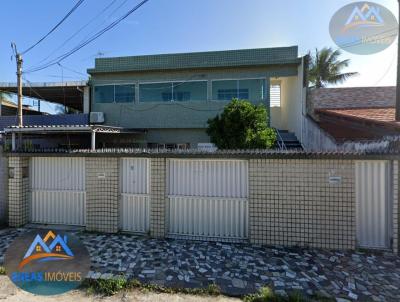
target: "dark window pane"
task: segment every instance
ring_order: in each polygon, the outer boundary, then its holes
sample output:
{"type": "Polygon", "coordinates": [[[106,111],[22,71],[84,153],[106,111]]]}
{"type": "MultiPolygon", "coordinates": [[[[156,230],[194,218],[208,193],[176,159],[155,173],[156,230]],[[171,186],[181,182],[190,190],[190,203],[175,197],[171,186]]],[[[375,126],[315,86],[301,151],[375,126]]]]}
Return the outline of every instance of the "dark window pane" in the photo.
{"type": "Polygon", "coordinates": [[[265,80],[261,79],[252,79],[248,80],[239,80],[239,94],[241,94],[241,91],[247,91],[247,96],[242,98],[254,102],[258,102],[264,99],[265,97],[265,80]]]}
{"type": "Polygon", "coordinates": [[[139,98],[140,102],[164,102],[172,100],[167,95],[172,93],[172,83],[156,83],[154,84],[140,84],[139,87],[139,98]]]}
{"type": "Polygon", "coordinates": [[[219,81],[213,81],[212,84],[212,96],[213,100],[227,100],[229,101],[237,97],[237,81],[235,80],[223,80],[219,81]]]}
{"type": "Polygon", "coordinates": [[[118,103],[122,103],[133,102],[135,97],[135,92],[134,85],[115,85],[115,102],[118,103]]]}
{"type": "Polygon", "coordinates": [[[205,81],[194,81],[192,82],[174,82],[174,101],[206,101],[207,99],[207,82],[205,81]]]}
{"type": "Polygon", "coordinates": [[[103,86],[95,86],[94,90],[95,98],[95,102],[98,103],[113,103],[114,101],[114,85],[105,85],[103,86]]]}

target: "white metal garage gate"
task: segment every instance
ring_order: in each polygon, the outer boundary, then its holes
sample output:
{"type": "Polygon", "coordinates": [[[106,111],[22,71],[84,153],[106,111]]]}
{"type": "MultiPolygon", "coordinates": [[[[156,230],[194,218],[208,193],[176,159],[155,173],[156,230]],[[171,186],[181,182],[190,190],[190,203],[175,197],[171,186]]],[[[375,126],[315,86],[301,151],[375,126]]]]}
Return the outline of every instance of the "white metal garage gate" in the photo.
{"type": "Polygon", "coordinates": [[[85,167],[85,158],[47,157],[32,157],[30,164],[30,183],[31,187],[30,218],[31,222],[35,223],[54,224],[75,225],[84,226],[86,217],[85,167]]]}
{"type": "Polygon", "coordinates": [[[150,198],[149,194],[150,176],[150,160],[145,158],[122,158],[120,163],[121,165],[120,183],[121,188],[120,211],[120,228],[124,231],[145,233],[149,231],[150,225],[150,198]]]}
{"type": "Polygon", "coordinates": [[[392,209],[391,182],[392,182],[390,161],[356,161],[356,204],[357,236],[357,242],[360,247],[371,248],[390,248],[390,243],[392,235],[392,209]]]}
{"type": "Polygon", "coordinates": [[[169,159],[168,164],[168,173],[167,177],[168,189],[169,234],[196,237],[238,239],[245,239],[248,235],[248,162],[243,160],[215,160],[169,159]]]}

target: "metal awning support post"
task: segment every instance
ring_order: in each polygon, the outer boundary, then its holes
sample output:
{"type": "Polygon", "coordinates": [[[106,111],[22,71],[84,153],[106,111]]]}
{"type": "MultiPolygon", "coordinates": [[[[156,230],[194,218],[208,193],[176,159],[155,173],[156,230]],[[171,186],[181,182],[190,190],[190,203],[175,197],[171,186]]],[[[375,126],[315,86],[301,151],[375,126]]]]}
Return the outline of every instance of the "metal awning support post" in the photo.
{"type": "Polygon", "coordinates": [[[96,144],[96,132],[92,130],[91,135],[91,150],[94,151],[95,151],[96,147],[95,148],[96,144]]]}
{"type": "Polygon", "coordinates": [[[16,135],[13,131],[12,133],[12,151],[15,151],[16,149],[16,135]]]}

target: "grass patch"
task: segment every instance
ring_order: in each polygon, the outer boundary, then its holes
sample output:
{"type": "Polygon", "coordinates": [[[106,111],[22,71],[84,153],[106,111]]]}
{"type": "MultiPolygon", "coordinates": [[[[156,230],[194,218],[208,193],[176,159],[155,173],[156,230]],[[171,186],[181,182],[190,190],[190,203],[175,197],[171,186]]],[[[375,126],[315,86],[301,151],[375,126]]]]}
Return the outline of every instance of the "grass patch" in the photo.
{"type": "Polygon", "coordinates": [[[279,295],[275,293],[268,287],[262,287],[258,293],[250,295],[244,296],[244,302],[318,302],[330,302],[336,300],[329,298],[320,296],[308,297],[304,296],[301,292],[297,292],[295,291],[288,294],[288,296],[279,295]]]}
{"type": "Polygon", "coordinates": [[[178,293],[196,295],[200,295],[217,296],[221,294],[220,289],[216,284],[211,284],[206,288],[172,288],[151,284],[146,284],[142,283],[138,280],[134,279],[129,281],[122,276],[117,278],[109,279],[86,279],[82,285],[83,288],[86,289],[87,294],[91,295],[93,294],[97,294],[105,296],[111,296],[125,290],[136,289],[145,292],[151,292],[173,294],[178,293]]]}
{"type": "Polygon", "coordinates": [[[4,267],[2,266],[0,266],[0,275],[6,275],[6,271],[4,267]]]}
{"type": "Polygon", "coordinates": [[[95,279],[97,280],[87,279],[85,280],[82,286],[85,288],[88,294],[98,294],[106,296],[111,296],[116,294],[119,292],[128,288],[128,282],[123,276],[115,278],[109,279],[95,279]]]}
{"type": "MultiPolygon", "coordinates": [[[[123,291],[135,289],[144,292],[150,292],[172,294],[186,294],[202,296],[216,296],[221,295],[220,288],[215,284],[211,284],[206,288],[173,288],[152,284],[145,284],[136,279],[128,280],[123,276],[119,276],[111,279],[87,279],[82,283],[82,288],[86,290],[87,294],[91,295],[95,294],[105,296],[111,296],[123,291]]],[[[286,296],[280,295],[274,292],[268,287],[262,287],[258,293],[249,295],[243,297],[243,302],[331,302],[335,301],[334,299],[316,295],[312,297],[306,297],[300,292],[293,291],[286,296]]]]}

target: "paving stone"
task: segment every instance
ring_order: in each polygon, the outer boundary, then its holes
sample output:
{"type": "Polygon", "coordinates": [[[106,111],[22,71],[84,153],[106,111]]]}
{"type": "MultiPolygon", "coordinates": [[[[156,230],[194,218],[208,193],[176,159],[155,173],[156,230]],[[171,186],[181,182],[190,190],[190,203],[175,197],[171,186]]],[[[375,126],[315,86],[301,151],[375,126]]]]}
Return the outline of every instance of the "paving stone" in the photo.
{"type": "MultiPolygon", "coordinates": [[[[364,253],[347,251],[343,252],[301,248],[268,247],[246,244],[224,244],[212,242],[152,239],[142,236],[123,234],[110,235],[79,232],[74,232],[86,246],[92,258],[92,265],[89,278],[114,278],[122,272],[128,278],[136,278],[143,282],[174,287],[205,288],[210,284],[215,283],[220,286],[223,292],[232,295],[242,295],[254,292],[262,286],[274,286],[277,291],[285,295],[292,290],[302,291],[306,295],[318,295],[337,298],[337,302],[352,301],[399,301],[400,258],[390,253],[364,253]]],[[[16,237],[28,230],[20,227],[20,229],[4,229],[0,231],[0,265],[2,265],[4,254],[7,248],[16,237]]]]}
{"type": "Polygon", "coordinates": [[[246,288],[247,284],[247,282],[239,279],[233,279],[232,281],[232,285],[237,288],[243,289],[246,288]]]}

